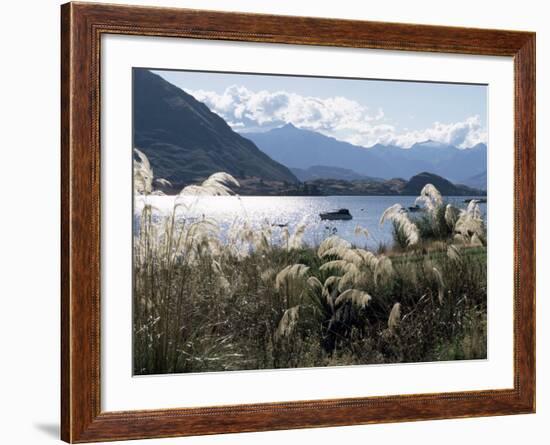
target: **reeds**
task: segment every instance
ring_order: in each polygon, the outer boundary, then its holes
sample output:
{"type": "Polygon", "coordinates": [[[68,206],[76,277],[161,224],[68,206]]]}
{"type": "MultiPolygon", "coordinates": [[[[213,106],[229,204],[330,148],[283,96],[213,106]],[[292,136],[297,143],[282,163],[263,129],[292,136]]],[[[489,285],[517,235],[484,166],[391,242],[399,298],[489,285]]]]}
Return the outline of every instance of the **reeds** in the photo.
{"type": "MultiPolygon", "coordinates": [[[[418,227],[410,220],[406,211],[400,204],[394,204],[394,205],[385,210],[380,219],[380,225],[383,225],[387,221],[392,221],[395,225],[396,229],[395,230],[403,235],[407,246],[412,246],[418,244],[420,237],[418,227]]],[[[421,197],[426,199],[427,202],[431,202],[425,197],[421,197]]],[[[401,241],[400,244],[406,244],[401,241]]]]}
{"type": "MultiPolygon", "coordinates": [[[[317,247],[304,245],[303,238],[307,225],[304,221],[291,230],[285,227],[275,236],[273,227],[268,223],[253,228],[245,221],[235,221],[222,242],[218,223],[206,216],[201,219],[188,217],[195,202],[205,195],[229,195],[238,181],[224,173],[215,173],[200,184],[187,186],[181,192],[170,215],[163,215],[150,204],[148,197],[156,193],[155,183],[169,188],[168,182],[156,179],[144,153],[137,151],[134,166],[135,196],[145,202],[134,234],[133,346],[135,375],[192,372],[438,360],[450,357],[479,358],[485,355],[486,273],[485,228],[476,202],[462,210],[446,206],[435,188],[427,187],[420,199],[430,209],[422,222],[409,216],[401,206],[393,206],[385,212],[380,222],[392,221],[404,236],[404,244],[381,254],[357,247],[337,236],[326,237],[317,247]],[[437,239],[422,236],[423,225],[443,226],[437,239]]],[[[369,237],[367,228],[358,228],[356,234],[369,237]]]]}

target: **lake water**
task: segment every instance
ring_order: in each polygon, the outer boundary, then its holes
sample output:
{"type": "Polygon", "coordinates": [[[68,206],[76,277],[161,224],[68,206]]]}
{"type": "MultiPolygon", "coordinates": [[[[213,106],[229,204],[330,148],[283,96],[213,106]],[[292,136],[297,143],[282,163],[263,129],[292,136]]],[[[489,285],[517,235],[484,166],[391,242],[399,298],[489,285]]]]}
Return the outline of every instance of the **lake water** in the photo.
{"type": "MultiPolygon", "coordinates": [[[[215,219],[220,225],[222,238],[235,220],[246,221],[253,227],[259,227],[265,222],[273,224],[275,233],[281,230],[276,226],[287,224],[291,234],[297,225],[304,222],[307,227],[304,237],[304,242],[315,246],[329,235],[334,233],[354,244],[374,248],[380,243],[390,243],[392,226],[390,222],[381,227],[378,223],[384,210],[397,202],[405,208],[414,205],[415,196],[302,196],[298,197],[282,196],[248,196],[244,197],[230,196],[205,196],[200,198],[186,197],[187,203],[193,203],[191,212],[184,215],[196,219],[206,217],[215,219]],[[319,213],[344,208],[349,210],[354,219],[347,221],[328,221],[320,219],[319,213]],[[363,235],[357,236],[354,232],[357,225],[368,229],[370,236],[367,241],[363,235]]],[[[148,202],[165,214],[170,213],[174,204],[175,196],[149,196],[148,202]]],[[[461,197],[444,197],[445,201],[461,208],[467,207],[463,200],[471,197],[459,196],[461,197]]],[[[144,200],[138,199],[135,206],[136,215],[140,213],[144,200]]],[[[487,204],[481,203],[480,208],[485,218],[487,204]]]]}

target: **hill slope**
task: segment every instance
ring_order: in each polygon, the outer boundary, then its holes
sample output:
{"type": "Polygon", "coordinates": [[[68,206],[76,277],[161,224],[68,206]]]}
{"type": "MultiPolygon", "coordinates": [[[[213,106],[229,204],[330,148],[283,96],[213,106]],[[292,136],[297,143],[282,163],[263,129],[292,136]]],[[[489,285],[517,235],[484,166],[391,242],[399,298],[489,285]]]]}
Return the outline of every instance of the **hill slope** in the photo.
{"type": "Polygon", "coordinates": [[[149,158],[156,177],[162,177],[171,181],[176,190],[190,183],[195,182],[217,171],[225,171],[237,177],[253,176],[268,180],[284,181],[293,183],[298,181],[288,168],[278,163],[256,147],[254,143],[234,132],[224,120],[190,95],[149,71],[144,69],[135,69],[133,86],[134,98],[134,146],[142,150],[149,158]]]}

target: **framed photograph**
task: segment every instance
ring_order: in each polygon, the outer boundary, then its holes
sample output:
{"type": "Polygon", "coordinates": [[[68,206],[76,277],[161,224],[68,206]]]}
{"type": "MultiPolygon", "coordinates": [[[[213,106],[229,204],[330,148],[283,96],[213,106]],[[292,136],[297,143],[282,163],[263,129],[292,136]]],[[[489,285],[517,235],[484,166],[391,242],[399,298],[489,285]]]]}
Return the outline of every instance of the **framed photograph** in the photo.
{"type": "Polygon", "coordinates": [[[70,443],[528,413],[535,412],[535,34],[523,32],[68,2],[62,6],[62,279],[62,439],[70,443]]]}

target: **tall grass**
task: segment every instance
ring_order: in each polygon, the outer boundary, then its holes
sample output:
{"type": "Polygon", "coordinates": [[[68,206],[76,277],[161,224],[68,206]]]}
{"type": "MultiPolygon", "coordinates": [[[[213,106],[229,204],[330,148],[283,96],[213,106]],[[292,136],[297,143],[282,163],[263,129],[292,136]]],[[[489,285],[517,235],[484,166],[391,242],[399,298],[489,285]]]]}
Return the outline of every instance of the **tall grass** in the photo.
{"type": "MultiPolygon", "coordinates": [[[[235,222],[222,243],[216,220],[189,218],[194,203],[204,195],[227,195],[238,182],[228,174],[216,173],[202,183],[184,188],[176,199],[171,214],[163,215],[150,204],[149,196],[156,194],[154,184],[163,184],[163,179],[156,179],[146,156],[137,151],[134,166],[135,199],[143,201],[143,208],[134,235],[133,345],[135,374],[147,374],[404,362],[481,358],[486,357],[486,267],[485,228],[476,202],[462,210],[447,206],[433,186],[424,190],[419,201],[426,206],[426,214],[417,218],[410,217],[401,207],[391,206],[380,221],[394,224],[394,246],[382,254],[360,248],[334,235],[326,237],[317,247],[305,246],[302,239],[306,226],[300,223],[293,232],[279,228],[281,242],[275,242],[274,228],[267,224],[255,230],[246,223],[235,222]]],[[[367,229],[357,228],[359,232],[369,237],[367,229]]]]}

